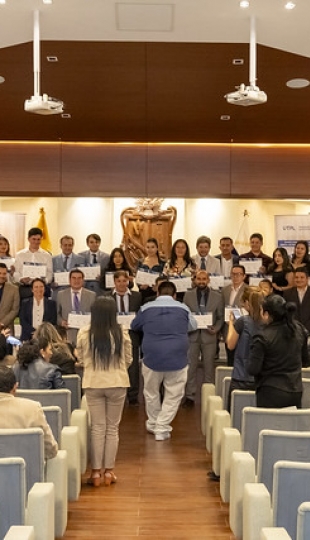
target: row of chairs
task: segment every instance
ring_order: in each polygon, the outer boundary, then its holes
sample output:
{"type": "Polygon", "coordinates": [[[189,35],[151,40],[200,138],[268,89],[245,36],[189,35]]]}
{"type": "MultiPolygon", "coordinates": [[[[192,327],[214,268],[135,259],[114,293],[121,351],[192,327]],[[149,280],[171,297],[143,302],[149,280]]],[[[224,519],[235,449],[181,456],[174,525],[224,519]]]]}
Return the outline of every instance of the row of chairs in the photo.
{"type": "MultiPolygon", "coordinates": [[[[223,397],[215,394],[228,389],[231,380],[225,381],[232,368],[222,367],[216,369],[216,385],[202,385],[202,419],[201,428],[206,437],[206,445],[208,452],[212,452],[212,467],[215,474],[220,475],[220,490],[223,501],[230,502],[230,525],[236,537],[246,540],[260,540],[260,531],[264,524],[268,526],[268,535],[271,522],[271,495],[273,488],[273,464],[279,460],[304,461],[310,467],[310,425],[310,410],[292,411],[283,410],[259,409],[255,408],[255,392],[234,391],[232,396],[231,417],[223,407],[223,397]],[[261,520],[246,519],[252,514],[249,508],[243,513],[243,497],[245,485],[260,493],[264,490],[266,502],[269,496],[269,509],[261,520]],[[271,428],[267,433],[263,432],[266,450],[259,450],[259,433],[264,428],[271,428]],[[280,433],[280,430],[309,430],[301,435],[294,433],[280,433]],[[253,484],[256,479],[261,483],[253,484]],[[244,409],[244,405],[253,405],[244,409]],[[278,430],[276,435],[271,430],[278,430]]],[[[264,505],[254,498],[252,491],[249,499],[254,501],[253,512],[256,516],[261,516],[264,505]]],[[[292,538],[296,539],[296,522],[289,528],[292,538]]],[[[300,502],[310,499],[310,491],[305,499],[306,494],[302,493],[300,502]]],[[[309,377],[310,370],[303,370],[303,377],[309,377]]],[[[274,523],[278,523],[277,511],[274,513],[274,523]]],[[[301,536],[297,539],[310,538],[310,533],[308,529],[308,536],[301,536]]],[[[309,381],[303,381],[304,385],[309,388],[309,381]]],[[[297,506],[294,505],[297,520],[297,506]]],[[[284,515],[288,517],[289,513],[284,511],[284,515]]],[[[273,534],[280,534],[279,529],[273,534]]],[[[302,491],[301,484],[297,488],[302,491]]],[[[265,448],[262,442],[260,448],[265,448]]],[[[299,462],[297,469],[301,466],[299,462]]]]}
{"type": "Polygon", "coordinates": [[[34,536],[36,540],[50,540],[64,535],[67,524],[68,500],[78,500],[81,487],[81,473],[85,473],[87,465],[89,432],[87,411],[78,407],[81,403],[81,389],[79,376],[65,376],[67,389],[55,390],[17,390],[17,396],[40,401],[60,449],[56,457],[44,462],[44,442],[42,430],[37,428],[25,430],[0,430],[0,538],[4,538],[10,526],[28,525],[27,529],[18,529],[19,538],[27,538],[32,538],[29,526],[34,526],[34,536]],[[6,496],[5,486],[15,484],[15,479],[19,479],[9,501],[6,496]]]}

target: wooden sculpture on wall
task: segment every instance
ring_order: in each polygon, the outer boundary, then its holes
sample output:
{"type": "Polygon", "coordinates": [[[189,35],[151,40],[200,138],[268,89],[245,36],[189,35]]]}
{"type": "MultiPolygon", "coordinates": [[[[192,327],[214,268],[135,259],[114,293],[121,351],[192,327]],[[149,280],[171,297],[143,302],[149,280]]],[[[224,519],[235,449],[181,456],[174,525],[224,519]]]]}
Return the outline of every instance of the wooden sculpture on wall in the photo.
{"type": "Polygon", "coordinates": [[[160,208],[164,199],[160,198],[140,198],[136,200],[136,206],[127,208],[122,211],[120,218],[123,231],[123,235],[122,246],[124,250],[127,262],[133,270],[136,268],[138,260],[144,258],[146,254],[145,246],[148,238],[153,237],[157,239],[159,248],[160,257],[165,261],[169,256],[172,244],[172,232],[177,216],[177,211],[175,207],[171,206],[164,210],[160,208]]]}

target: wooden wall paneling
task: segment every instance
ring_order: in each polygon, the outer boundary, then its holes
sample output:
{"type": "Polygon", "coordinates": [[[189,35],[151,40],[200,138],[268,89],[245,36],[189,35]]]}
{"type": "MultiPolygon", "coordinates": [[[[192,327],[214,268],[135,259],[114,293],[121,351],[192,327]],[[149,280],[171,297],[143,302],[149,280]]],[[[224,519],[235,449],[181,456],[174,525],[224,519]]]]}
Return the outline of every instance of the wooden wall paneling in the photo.
{"type": "Polygon", "coordinates": [[[29,195],[34,196],[56,196],[60,194],[60,143],[14,143],[4,142],[0,144],[0,192],[2,195],[15,196],[29,195]]]}
{"type": "Polygon", "coordinates": [[[146,166],[147,150],[144,144],[79,144],[69,143],[62,146],[62,196],[68,196],[139,197],[146,196],[146,166]]]}
{"type": "Polygon", "coordinates": [[[147,188],[148,196],[167,197],[186,197],[190,198],[201,197],[230,197],[230,145],[148,145],[148,181],[147,188]]]}
{"type": "Polygon", "coordinates": [[[231,196],[235,197],[274,198],[278,199],[285,198],[309,198],[310,194],[310,146],[297,146],[293,147],[285,146],[255,146],[251,147],[243,146],[236,146],[232,145],[231,156],[231,196]]]}

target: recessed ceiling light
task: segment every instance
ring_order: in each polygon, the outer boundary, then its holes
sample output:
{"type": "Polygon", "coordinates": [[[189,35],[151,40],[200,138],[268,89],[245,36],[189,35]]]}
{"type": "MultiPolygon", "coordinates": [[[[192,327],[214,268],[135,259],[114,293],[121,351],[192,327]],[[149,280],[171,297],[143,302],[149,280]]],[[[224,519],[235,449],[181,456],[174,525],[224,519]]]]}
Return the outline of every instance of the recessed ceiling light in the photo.
{"type": "Polygon", "coordinates": [[[285,5],[285,9],[290,10],[294,9],[296,5],[294,2],[290,1],[288,1],[285,5]]]}
{"type": "Polygon", "coordinates": [[[56,56],[48,56],[46,57],[48,62],[58,62],[58,57],[56,56]]]}
{"type": "Polygon", "coordinates": [[[222,121],[229,121],[230,119],[230,115],[221,115],[220,118],[222,121]]]}
{"type": "Polygon", "coordinates": [[[238,59],[233,59],[232,63],[234,64],[232,65],[243,65],[244,63],[244,59],[240,58],[238,59]]]}
{"type": "Polygon", "coordinates": [[[67,113],[62,113],[61,116],[63,119],[69,119],[71,118],[71,114],[67,113]]]}
{"type": "Polygon", "coordinates": [[[53,0],[43,0],[43,3],[46,4],[52,4],[53,2],[53,0]]]}
{"type": "Polygon", "coordinates": [[[4,83],[5,82],[5,78],[2,76],[0,76],[0,84],[4,83]]]}
{"type": "Polygon", "coordinates": [[[5,4],[6,2],[6,0],[0,0],[0,4],[5,4]]]}
{"type": "Polygon", "coordinates": [[[251,3],[247,0],[241,0],[239,4],[240,7],[243,8],[248,8],[250,4],[251,3]]]}
{"type": "Polygon", "coordinates": [[[294,78],[296,79],[292,79],[286,82],[286,86],[290,87],[288,88],[297,89],[304,88],[310,85],[310,81],[306,79],[300,78],[294,78]]]}

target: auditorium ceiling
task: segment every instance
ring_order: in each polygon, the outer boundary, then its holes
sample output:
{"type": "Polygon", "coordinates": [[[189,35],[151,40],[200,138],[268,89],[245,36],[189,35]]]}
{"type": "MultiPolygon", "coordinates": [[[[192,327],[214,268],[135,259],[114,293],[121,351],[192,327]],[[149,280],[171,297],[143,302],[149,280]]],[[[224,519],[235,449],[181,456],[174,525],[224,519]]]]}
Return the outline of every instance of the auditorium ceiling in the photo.
{"type": "Polygon", "coordinates": [[[310,0],[295,0],[295,9],[285,10],[286,0],[251,0],[249,9],[240,9],[238,0],[121,0],[54,0],[50,6],[40,0],[7,0],[5,5],[0,4],[0,76],[6,80],[0,85],[0,140],[113,142],[256,143],[310,143],[310,86],[293,90],[285,84],[292,79],[310,79],[310,41],[309,36],[310,0]],[[33,93],[33,61],[32,56],[33,12],[36,8],[40,13],[41,45],[41,91],[64,101],[65,111],[70,117],[33,115],[24,111],[23,104],[33,93]],[[229,105],[223,97],[241,83],[249,84],[249,48],[250,18],[253,14],[256,18],[257,36],[257,85],[269,95],[266,104],[249,107],[229,105]],[[47,57],[56,57],[58,61],[48,61],[47,57]]]}

